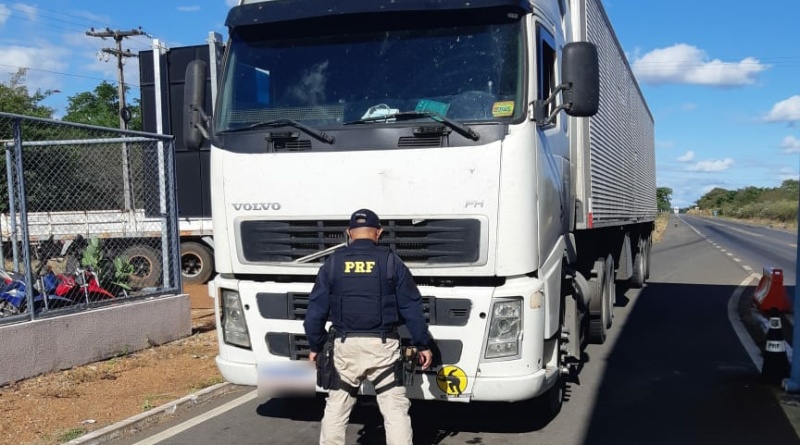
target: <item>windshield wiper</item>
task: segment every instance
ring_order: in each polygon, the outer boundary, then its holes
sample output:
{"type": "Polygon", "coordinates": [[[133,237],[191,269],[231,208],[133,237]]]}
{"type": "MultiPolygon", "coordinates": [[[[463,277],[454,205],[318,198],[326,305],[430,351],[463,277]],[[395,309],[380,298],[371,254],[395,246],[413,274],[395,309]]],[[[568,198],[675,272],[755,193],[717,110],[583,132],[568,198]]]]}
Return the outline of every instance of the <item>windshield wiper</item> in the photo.
{"type": "Polygon", "coordinates": [[[402,120],[407,120],[427,117],[439,122],[443,123],[463,136],[475,141],[479,140],[481,135],[460,122],[453,120],[432,111],[405,111],[384,115],[367,117],[345,123],[342,125],[362,124],[374,122],[388,121],[389,119],[402,120]]]}
{"type": "Polygon", "coordinates": [[[324,132],[307,126],[294,120],[286,118],[272,120],[259,122],[246,126],[225,131],[226,132],[238,132],[250,130],[257,128],[272,128],[290,126],[298,129],[312,136],[321,141],[332,145],[335,141],[334,137],[329,135],[324,132]]]}

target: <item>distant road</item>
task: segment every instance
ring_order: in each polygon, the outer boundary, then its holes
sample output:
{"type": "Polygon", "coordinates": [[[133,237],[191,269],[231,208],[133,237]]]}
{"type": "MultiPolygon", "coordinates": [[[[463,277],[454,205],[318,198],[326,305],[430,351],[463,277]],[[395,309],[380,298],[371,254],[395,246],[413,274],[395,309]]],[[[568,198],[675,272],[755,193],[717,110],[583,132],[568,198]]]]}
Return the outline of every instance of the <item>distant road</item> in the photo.
{"type": "Polygon", "coordinates": [[[777,267],[784,270],[784,284],[788,286],[794,286],[796,282],[796,269],[797,233],[757,226],[753,226],[714,218],[704,218],[681,214],[677,218],[680,224],[685,224],[696,230],[715,244],[717,248],[746,269],[751,268],[753,272],[761,274],[764,267],[777,267]]]}

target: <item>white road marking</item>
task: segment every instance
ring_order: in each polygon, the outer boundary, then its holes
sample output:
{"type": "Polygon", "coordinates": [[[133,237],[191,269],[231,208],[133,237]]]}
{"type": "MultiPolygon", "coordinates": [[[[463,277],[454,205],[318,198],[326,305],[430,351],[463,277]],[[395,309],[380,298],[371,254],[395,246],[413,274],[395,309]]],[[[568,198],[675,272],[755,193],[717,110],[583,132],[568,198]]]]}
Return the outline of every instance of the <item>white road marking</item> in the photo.
{"type": "Polygon", "coordinates": [[[753,281],[759,279],[758,275],[752,274],[742,281],[732,295],[728,302],[728,317],[732,327],[734,330],[745,350],[748,354],[756,367],[760,372],[763,365],[763,359],[760,349],[755,343],[745,327],[739,315],[738,310],[739,300],[747,286],[753,281]]]}
{"type": "Polygon", "coordinates": [[[715,225],[727,228],[727,229],[747,234],[752,236],[759,237],[763,237],[764,235],[733,227],[729,225],[717,223],[709,221],[704,221],[714,225],[715,225]]]}
{"type": "Polygon", "coordinates": [[[154,445],[174,436],[201,423],[224,413],[241,405],[257,398],[257,390],[254,390],[242,396],[216,408],[168,429],[160,433],[138,442],[133,445],[154,445]]]}
{"type": "MultiPolygon", "coordinates": [[[[731,257],[734,255],[729,252],[721,246],[712,241],[707,236],[703,234],[693,226],[687,222],[684,221],[689,228],[691,229],[701,237],[716,247],[720,250],[720,252],[726,253],[727,256],[731,257]]],[[[752,272],[753,269],[748,266],[744,265],[743,269],[748,272],[752,272]]],[[[742,261],[737,258],[733,258],[738,264],[742,261]]],[[[760,275],[759,278],[760,280],[760,275]]]]}

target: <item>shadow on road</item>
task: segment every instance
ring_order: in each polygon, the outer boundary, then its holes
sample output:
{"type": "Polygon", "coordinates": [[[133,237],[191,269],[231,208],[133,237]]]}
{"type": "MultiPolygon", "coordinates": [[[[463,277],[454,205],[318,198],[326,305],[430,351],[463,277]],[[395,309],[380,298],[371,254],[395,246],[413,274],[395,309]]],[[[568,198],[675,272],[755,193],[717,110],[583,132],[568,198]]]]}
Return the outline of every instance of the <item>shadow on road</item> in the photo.
{"type": "MultiPolygon", "coordinates": [[[[516,403],[476,403],[464,404],[414,400],[412,404],[411,411],[412,425],[414,432],[414,445],[440,444],[447,437],[458,437],[460,442],[468,444],[485,444],[482,434],[493,433],[525,433],[542,429],[550,422],[538,400],[516,403]]],[[[319,395],[316,399],[302,398],[271,399],[259,406],[256,413],[262,416],[287,419],[304,422],[319,422],[322,418],[325,405],[324,398],[319,395]]],[[[382,445],[386,443],[382,417],[374,397],[361,396],[351,415],[350,424],[358,426],[357,444],[382,445]]]]}
{"type": "MultiPolygon", "coordinates": [[[[768,438],[770,443],[800,443],[770,389],[759,383],[760,376],[735,334],[728,317],[727,304],[737,286],[661,283],[650,283],[641,292],[613,349],[609,355],[583,445],[618,444],[703,444],[711,443],[744,444],[759,443],[768,438]]],[[[752,294],[746,291],[743,298],[752,294]]]]}
{"type": "MultiPolygon", "coordinates": [[[[648,283],[635,298],[624,297],[625,286],[618,287],[617,306],[627,306],[630,312],[623,323],[615,323],[608,341],[614,341],[613,348],[589,346],[583,355],[587,363],[602,363],[604,372],[591,380],[598,379],[596,397],[590,402],[576,396],[581,392],[581,371],[568,383],[562,415],[572,416],[570,422],[551,422],[538,400],[515,403],[448,403],[432,401],[413,401],[411,411],[415,445],[452,444],[527,443],[533,435],[550,444],[563,433],[552,428],[582,428],[576,443],[585,445],[753,443],[800,444],[797,437],[770,388],[759,383],[760,376],[735,334],[728,317],[728,303],[737,286],[669,283],[648,283]],[[575,402],[589,405],[572,407],[575,402]]],[[[257,407],[258,415],[299,421],[320,422],[324,409],[324,399],[273,399],[257,407]]],[[[354,410],[350,423],[357,429],[357,444],[385,445],[383,421],[374,398],[362,397],[354,410]]],[[[741,298],[750,298],[751,288],[741,298]]]]}

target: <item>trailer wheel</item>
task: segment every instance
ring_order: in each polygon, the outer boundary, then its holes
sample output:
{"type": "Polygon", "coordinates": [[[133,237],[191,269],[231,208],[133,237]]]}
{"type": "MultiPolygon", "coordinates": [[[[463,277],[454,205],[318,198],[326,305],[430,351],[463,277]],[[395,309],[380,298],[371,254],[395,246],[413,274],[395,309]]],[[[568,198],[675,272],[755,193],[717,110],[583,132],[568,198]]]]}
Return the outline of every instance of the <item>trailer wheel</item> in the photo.
{"type": "Polygon", "coordinates": [[[161,284],[162,270],[162,263],[160,253],[151,247],[144,245],[135,245],[125,249],[120,253],[120,257],[125,259],[130,262],[134,269],[130,276],[130,287],[137,288],[155,287],[161,284]]]}
{"type": "Polygon", "coordinates": [[[608,287],[605,282],[607,278],[605,260],[601,258],[595,261],[594,266],[591,271],[591,277],[589,281],[589,285],[592,290],[592,297],[590,303],[589,326],[589,342],[596,344],[602,344],[605,342],[607,325],[609,300],[609,296],[607,291],[608,287]]]}
{"type": "Polygon", "coordinates": [[[634,257],[633,266],[633,272],[630,281],[631,286],[635,288],[642,288],[646,279],[646,266],[647,244],[647,240],[640,240],[637,250],[634,257]]]}
{"type": "Polygon", "coordinates": [[[181,243],[181,267],[183,282],[187,284],[205,284],[214,272],[214,261],[213,254],[210,248],[204,244],[192,241],[188,241],[181,243]]]}
{"type": "Polygon", "coordinates": [[[646,262],[645,271],[645,279],[650,279],[650,265],[652,242],[652,235],[649,235],[646,242],[646,247],[645,264],[646,262]]]}
{"type": "Polygon", "coordinates": [[[606,289],[607,297],[608,295],[606,308],[607,310],[604,314],[605,324],[606,322],[606,328],[611,328],[613,323],[613,310],[616,303],[616,269],[613,256],[609,254],[605,262],[606,268],[606,289]]]}

